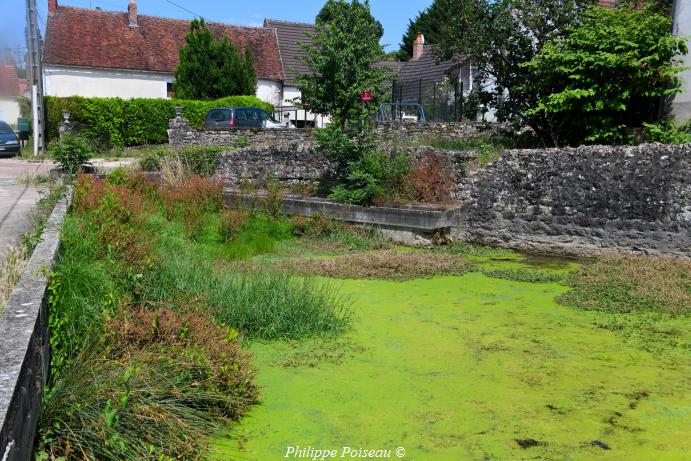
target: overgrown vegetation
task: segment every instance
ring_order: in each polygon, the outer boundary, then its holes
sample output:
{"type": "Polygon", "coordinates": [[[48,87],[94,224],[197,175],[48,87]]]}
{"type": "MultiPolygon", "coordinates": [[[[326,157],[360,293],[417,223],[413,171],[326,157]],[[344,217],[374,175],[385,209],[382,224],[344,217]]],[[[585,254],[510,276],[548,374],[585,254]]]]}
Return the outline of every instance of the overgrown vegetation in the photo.
{"type": "Polygon", "coordinates": [[[307,258],[278,261],[272,266],[291,272],[306,275],[314,275],[346,279],[381,279],[406,280],[437,275],[460,275],[472,269],[472,265],[465,260],[456,256],[422,251],[403,252],[395,250],[365,252],[326,259],[320,258],[307,258]]]}
{"type": "MultiPolygon", "coordinates": [[[[219,184],[183,172],[171,182],[160,184],[140,175],[128,176],[118,169],[102,180],[80,175],[75,192],[73,210],[63,225],[61,254],[50,284],[51,375],[40,423],[39,457],[77,459],[198,459],[205,451],[204,441],[226,428],[226,422],[239,419],[258,399],[248,356],[239,350],[242,339],[299,338],[337,334],[347,328],[349,313],[330,285],[270,272],[256,273],[216,272],[214,263],[230,245],[220,231],[219,213],[223,207],[219,184]]],[[[267,227],[286,226],[273,218],[256,216],[267,227]]],[[[228,250],[225,257],[239,257],[228,250]]]]}
{"type": "Polygon", "coordinates": [[[10,296],[15,285],[20,277],[28,259],[25,246],[17,248],[9,248],[4,256],[4,260],[0,261],[0,314],[2,314],[4,307],[10,296]]]}
{"type": "Polygon", "coordinates": [[[567,279],[567,284],[574,288],[560,297],[559,301],[567,305],[584,309],[620,313],[637,313],[654,312],[674,314],[691,314],[691,263],[687,260],[676,260],[660,257],[644,257],[630,257],[608,258],[582,267],[567,279]]]}
{"type": "Polygon", "coordinates": [[[179,160],[189,172],[204,177],[208,177],[213,175],[219,162],[220,154],[229,149],[225,147],[203,146],[193,146],[176,149],[171,149],[168,145],[147,151],[139,162],[141,169],[148,172],[160,172],[166,161],[174,160],[175,161],[179,160]]]}

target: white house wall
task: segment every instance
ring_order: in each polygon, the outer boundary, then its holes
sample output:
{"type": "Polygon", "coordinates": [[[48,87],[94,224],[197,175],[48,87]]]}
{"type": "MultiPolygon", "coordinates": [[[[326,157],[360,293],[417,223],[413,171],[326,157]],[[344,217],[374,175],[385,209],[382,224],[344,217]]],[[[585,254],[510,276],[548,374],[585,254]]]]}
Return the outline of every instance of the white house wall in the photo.
{"type": "Polygon", "coordinates": [[[128,71],[57,67],[45,66],[45,95],[64,97],[72,96],[95,97],[117,97],[125,99],[140,98],[167,98],[167,83],[172,82],[172,75],[167,74],[132,72],[128,71]]]}
{"type": "Polygon", "coordinates": [[[20,115],[19,105],[17,101],[13,99],[0,99],[0,121],[3,121],[9,124],[11,127],[16,128],[17,120],[20,115]]]}
{"type": "Polygon", "coordinates": [[[320,128],[324,126],[328,122],[328,118],[313,114],[311,112],[302,110],[296,110],[295,106],[296,101],[300,101],[302,96],[300,88],[296,86],[286,85],[283,88],[283,99],[281,104],[277,105],[277,112],[283,112],[281,117],[283,120],[287,116],[292,121],[296,120],[301,121],[305,120],[310,121],[314,121],[316,126],[320,128]],[[280,107],[286,108],[282,111],[281,111],[280,107]]]}
{"type": "Polygon", "coordinates": [[[271,104],[275,106],[280,105],[281,100],[282,86],[281,82],[265,79],[257,79],[257,85],[256,96],[263,101],[271,104]]]}
{"type": "MultiPolygon", "coordinates": [[[[173,74],[140,72],[129,71],[45,66],[45,93],[49,96],[67,97],[71,96],[94,97],[118,97],[123,99],[142,98],[168,98],[168,84],[173,82],[173,74]]],[[[256,96],[266,102],[276,105],[281,103],[282,86],[281,82],[265,79],[258,79],[256,96]]]]}

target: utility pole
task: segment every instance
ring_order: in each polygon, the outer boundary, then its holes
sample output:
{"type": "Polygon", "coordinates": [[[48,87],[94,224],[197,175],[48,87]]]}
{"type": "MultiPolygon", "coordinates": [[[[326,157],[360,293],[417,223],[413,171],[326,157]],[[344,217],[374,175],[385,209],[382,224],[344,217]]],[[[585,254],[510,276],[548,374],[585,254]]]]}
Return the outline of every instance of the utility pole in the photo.
{"type": "Polygon", "coordinates": [[[32,112],[33,126],[33,152],[35,156],[39,155],[43,151],[44,143],[44,113],[43,71],[42,60],[42,42],[39,29],[36,4],[36,0],[26,0],[27,4],[27,15],[26,30],[28,50],[28,79],[31,89],[32,112]]]}

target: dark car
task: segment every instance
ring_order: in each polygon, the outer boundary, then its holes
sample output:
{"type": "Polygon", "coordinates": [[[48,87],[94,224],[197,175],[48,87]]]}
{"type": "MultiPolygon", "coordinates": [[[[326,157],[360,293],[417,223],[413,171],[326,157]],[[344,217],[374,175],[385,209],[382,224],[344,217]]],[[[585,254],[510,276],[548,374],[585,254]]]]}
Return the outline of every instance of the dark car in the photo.
{"type": "Polygon", "coordinates": [[[20,150],[20,144],[17,136],[15,133],[7,123],[0,121],[0,155],[8,153],[13,154],[19,154],[20,150]]]}
{"type": "Polygon", "coordinates": [[[253,107],[223,107],[210,110],[206,116],[205,123],[205,128],[295,128],[289,121],[282,123],[276,120],[266,111],[262,109],[253,107]]]}

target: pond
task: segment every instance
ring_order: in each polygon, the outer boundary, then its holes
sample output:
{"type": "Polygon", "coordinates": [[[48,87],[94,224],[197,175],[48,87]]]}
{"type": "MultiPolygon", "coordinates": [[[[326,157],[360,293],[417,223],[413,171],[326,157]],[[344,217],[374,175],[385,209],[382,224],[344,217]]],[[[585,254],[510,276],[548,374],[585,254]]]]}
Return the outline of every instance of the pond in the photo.
{"type": "MultiPolygon", "coordinates": [[[[251,342],[262,400],[226,439],[216,441],[212,453],[213,459],[269,460],[299,457],[300,450],[337,450],[336,458],[348,458],[358,450],[391,450],[392,460],[401,447],[407,460],[564,459],[681,460],[691,447],[688,430],[690,411],[688,353],[681,357],[645,350],[622,335],[600,326],[611,313],[577,310],[557,304],[555,298],[569,289],[558,283],[527,283],[488,277],[479,271],[457,276],[441,276],[403,281],[371,280],[336,280],[341,294],[351,299],[354,326],[348,333],[330,340],[251,342]]],[[[540,268],[543,273],[562,274],[579,267],[575,261],[541,257],[524,257],[514,253],[492,258],[480,256],[473,258],[484,271],[540,268]]]]}

